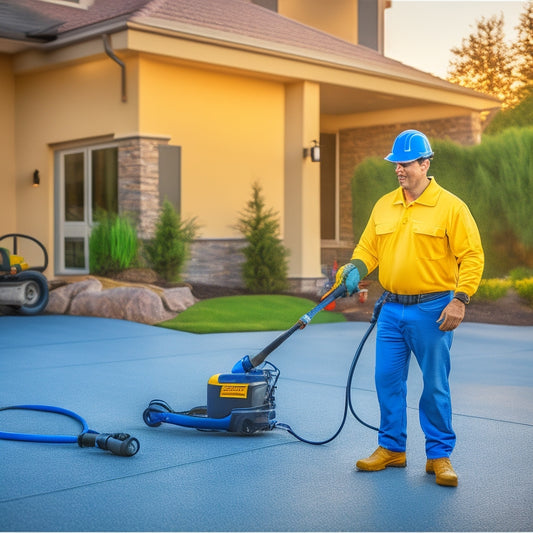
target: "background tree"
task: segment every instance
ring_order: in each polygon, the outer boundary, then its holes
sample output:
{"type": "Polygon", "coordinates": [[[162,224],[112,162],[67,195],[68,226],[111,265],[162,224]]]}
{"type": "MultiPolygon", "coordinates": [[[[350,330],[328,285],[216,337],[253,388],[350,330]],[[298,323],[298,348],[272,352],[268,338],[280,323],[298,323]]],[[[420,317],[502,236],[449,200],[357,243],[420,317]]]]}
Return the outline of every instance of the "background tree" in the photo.
{"type": "Polygon", "coordinates": [[[149,263],[155,272],[165,280],[171,282],[179,281],[186,262],[189,258],[190,252],[189,248],[197,233],[198,227],[195,218],[183,220],[170,201],[165,198],[156,225],[154,238],[144,243],[144,251],[149,263]]]}
{"type": "Polygon", "coordinates": [[[461,46],[452,48],[451,52],[455,57],[450,60],[448,71],[448,81],[500,98],[505,108],[517,103],[516,87],[518,80],[515,74],[517,59],[516,54],[511,46],[506,43],[503,29],[504,23],[503,13],[499,16],[493,16],[488,19],[482,18],[477,24],[477,31],[463,40],[461,46]]]}
{"type": "Polygon", "coordinates": [[[484,130],[485,134],[494,134],[511,127],[527,127],[533,125],[533,1],[529,1],[524,6],[524,10],[519,19],[519,23],[515,28],[518,33],[518,39],[513,47],[513,51],[516,55],[515,84],[517,88],[515,92],[517,101],[515,105],[499,111],[484,130]]]}
{"type": "Polygon", "coordinates": [[[515,27],[518,33],[518,39],[516,44],[516,48],[518,56],[518,76],[525,92],[525,97],[529,96],[533,91],[533,1],[529,1],[524,7],[523,13],[521,13],[518,26],[515,27]]]}
{"type": "Polygon", "coordinates": [[[282,292],[288,288],[288,251],[279,237],[279,224],[275,212],[271,209],[267,209],[258,183],[253,183],[252,199],[247,204],[246,208],[238,220],[236,227],[243,235],[247,242],[247,246],[242,250],[246,260],[243,265],[243,277],[246,287],[253,293],[259,293],[268,294],[282,292]]]}

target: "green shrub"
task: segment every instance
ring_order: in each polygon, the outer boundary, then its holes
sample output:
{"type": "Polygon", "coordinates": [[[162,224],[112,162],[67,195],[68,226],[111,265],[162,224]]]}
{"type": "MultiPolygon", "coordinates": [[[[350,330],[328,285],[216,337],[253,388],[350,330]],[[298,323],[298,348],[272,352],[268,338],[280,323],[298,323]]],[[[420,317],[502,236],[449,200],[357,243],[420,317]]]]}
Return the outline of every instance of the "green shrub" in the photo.
{"type": "Polygon", "coordinates": [[[509,280],[499,279],[483,279],[477,291],[474,296],[474,300],[487,301],[494,301],[506,295],[512,284],[509,280]]]}
{"type": "Polygon", "coordinates": [[[518,267],[514,269],[509,272],[509,278],[513,283],[519,280],[520,280],[533,277],[533,268],[524,267],[522,266],[523,267],[518,267]]]}
{"type": "Polygon", "coordinates": [[[357,243],[365,227],[375,202],[382,196],[398,186],[398,182],[393,169],[394,168],[390,163],[379,158],[367,158],[356,167],[352,183],[352,221],[355,241],[357,243]]]}
{"type": "Polygon", "coordinates": [[[519,296],[523,298],[531,305],[533,305],[533,277],[526,279],[521,279],[514,282],[514,287],[519,296]]]}
{"type": "Polygon", "coordinates": [[[136,265],[138,256],[139,244],[135,226],[127,215],[120,215],[104,212],[98,212],[96,218],[96,224],[93,228],[89,240],[89,269],[91,273],[98,275],[112,275],[136,265]]]}
{"type": "Polygon", "coordinates": [[[266,209],[259,184],[253,183],[252,197],[238,221],[236,227],[244,236],[248,244],[243,250],[245,261],[243,265],[243,277],[246,287],[253,293],[271,294],[281,292],[288,288],[288,263],[287,258],[288,252],[279,237],[279,225],[275,213],[270,209],[266,209]]]}
{"type": "Polygon", "coordinates": [[[189,258],[189,248],[197,233],[198,229],[195,218],[187,220],[182,220],[180,215],[169,201],[165,199],[158,219],[154,238],[144,243],[144,252],[148,262],[155,272],[167,281],[179,281],[186,262],[189,258]]]}
{"type": "Polygon", "coordinates": [[[487,127],[484,132],[486,134],[495,134],[511,127],[522,127],[531,125],[533,122],[533,91],[531,88],[526,96],[516,107],[500,110],[487,127]]]}

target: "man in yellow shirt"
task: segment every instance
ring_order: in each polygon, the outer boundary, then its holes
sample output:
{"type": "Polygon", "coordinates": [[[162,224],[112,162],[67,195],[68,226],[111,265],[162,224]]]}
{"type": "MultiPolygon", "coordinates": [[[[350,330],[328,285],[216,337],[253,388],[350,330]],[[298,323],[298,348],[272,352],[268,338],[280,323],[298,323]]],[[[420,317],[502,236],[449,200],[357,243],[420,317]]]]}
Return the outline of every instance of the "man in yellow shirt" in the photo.
{"type": "Polygon", "coordinates": [[[357,470],[380,471],[389,466],[406,467],[406,385],[410,357],[412,352],[422,370],[424,385],[419,405],[420,423],[426,437],[426,473],[435,474],[439,485],[456,486],[458,479],[449,458],[454,448],[456,437],[452,427],[452,411],[449,385],[450,353],[454,329],[462,322],[469,299],[476,291],[482,276],[484,257],[478,228],[466,204],[458,198],[438,185],[435,179],[427,174],[433,154],[428,138],[418,130],[405,130],[395,139],[392,151],[385,159],[394,163],[400,187],[378,200],[350,262],[339,269],[334,289],[343,282],[349,295],[356,291],[360,280],[379,266],[379,280],[386,292],[377,327],[375,380],[381,415],[377,449],[370,457],[356,461],[357,470]]]}

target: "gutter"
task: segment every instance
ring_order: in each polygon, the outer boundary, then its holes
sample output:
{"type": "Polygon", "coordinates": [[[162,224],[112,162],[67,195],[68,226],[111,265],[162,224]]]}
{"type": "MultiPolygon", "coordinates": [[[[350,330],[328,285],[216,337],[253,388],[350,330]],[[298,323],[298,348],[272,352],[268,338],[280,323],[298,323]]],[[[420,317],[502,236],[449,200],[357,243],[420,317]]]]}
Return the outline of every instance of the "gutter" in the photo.
{"type": "Polygon", "coordinates": [[[111,47],[109,36],[106,32],[102,36],[102,38],[106,55],[118,64],[121,69],[121,99],[123,103],[127,102],[126,85],[126,67],[125,63],[118,58],[114,52],[111,47]]]}

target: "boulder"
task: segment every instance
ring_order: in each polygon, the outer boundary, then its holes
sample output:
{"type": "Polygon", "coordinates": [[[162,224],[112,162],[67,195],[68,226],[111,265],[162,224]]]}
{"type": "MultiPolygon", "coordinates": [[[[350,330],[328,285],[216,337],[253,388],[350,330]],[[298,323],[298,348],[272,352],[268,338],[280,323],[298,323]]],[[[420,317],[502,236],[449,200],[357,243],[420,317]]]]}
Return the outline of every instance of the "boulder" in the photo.
{"type": "Polygon", "coordinates": [[[61,286],[49,292],[49,302],[46,311],[52,314],[68,314],[71,303],[71,301],[83,292],[98,292],[102,290],[102,283],[97,279],[93,277],[90,277],[82,281],[61,286]]]}
{"type": "Polygon", "coordinates": [[[121,319],[150,324],[158,323],[172,318],[177,314],[168,311],[164,308],[162,300],[155,292],[143,287],[120,287],[97,292],[81,292],[72,300],[70,308],[70,315],[94,316],[121,319]]]}
{"type": "Polygon", "coordinates": [[[152,325],[172,318],[198,301],[192,294],[189,286],[164,289],[151,285],[146,285],[127,283],[123,286],[115,282],[110,284],[104,279],[104,284],[99,280],[93,277],[89,277],[85,280],[68,284],[51,291],[48,305],[46,311],[55,314],[66,314],[86,316],[93,316],[128,320],[152,325]]]}
{"type": "Polygon", "coordinates": [[[177,314],[178,313],[185,310],[196,303],[199,300],[193,296],[190,287],[177,287],[164,290],[161,298],[166,309],[177,314]]]}

